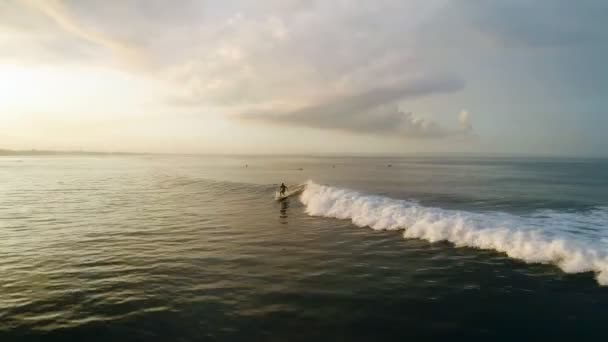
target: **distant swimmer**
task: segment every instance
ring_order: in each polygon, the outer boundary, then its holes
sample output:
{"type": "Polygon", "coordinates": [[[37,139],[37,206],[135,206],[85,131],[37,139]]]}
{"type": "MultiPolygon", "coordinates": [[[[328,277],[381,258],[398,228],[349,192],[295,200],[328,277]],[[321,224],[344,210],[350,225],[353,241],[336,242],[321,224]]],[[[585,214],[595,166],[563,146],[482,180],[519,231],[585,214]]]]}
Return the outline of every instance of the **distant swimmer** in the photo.
{"type": "Polygon", "coordinates": [[[280,187],[280,196],[285,196],[285,192],[286,192],[288,188],[286,187],[284,183],[282,183],[280,187]]]}

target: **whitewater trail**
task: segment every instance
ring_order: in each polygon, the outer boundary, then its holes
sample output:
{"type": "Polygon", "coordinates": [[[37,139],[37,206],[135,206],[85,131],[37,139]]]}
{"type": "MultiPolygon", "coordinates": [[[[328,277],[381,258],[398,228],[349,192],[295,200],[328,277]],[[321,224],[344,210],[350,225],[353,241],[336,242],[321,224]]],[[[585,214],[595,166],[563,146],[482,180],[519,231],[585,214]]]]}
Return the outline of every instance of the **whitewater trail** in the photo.
{"type": "Polygon", "coordinates": [[[478,213],[421,206],[413,201],[391,199],[383,196],[369,195],[350,190],[321,185],[308,181],[306,188],[300,198],[309,215],[351,220],[356,226],[369,227],[375,230],[404,230],[403,234],[404,238],[418,238],[431,242],[448,241],[457,246],[465,246],[506,253],[509,257],[519,259],[531,263],[547,263],[554,264],[567,273],[595,272],[598,284],[608,286],[608,208],[601,208],[583,213],[540,211],[528,216],[519,216],[506,213],[478,213]]]}

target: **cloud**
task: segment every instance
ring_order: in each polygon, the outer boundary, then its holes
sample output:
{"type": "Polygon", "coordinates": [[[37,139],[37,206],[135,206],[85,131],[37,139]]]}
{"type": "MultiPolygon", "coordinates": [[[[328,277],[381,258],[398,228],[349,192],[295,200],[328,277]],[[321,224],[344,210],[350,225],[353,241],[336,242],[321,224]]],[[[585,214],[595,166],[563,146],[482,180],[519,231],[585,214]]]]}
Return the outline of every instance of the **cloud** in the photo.
{"type": "Polygon", "coordinates": [[[327,102],[320,103],[290,111],[272,110],[243,113],[238,116],[243,120],[258,121],[275,124],[307,127],[368,134],[398,136],[404,138],[438,138],[465,133],[473,130],[468,112],[463,112],[459,115],[463,130],[453,130],[445,129],[436,122],[416,117],[412,113],[401,111],[395,103],[400,100],[453,92],[462,89],[464,85],[461,80],[445,78],[447,79],[423,80],[413,82],[392,88],[380,88],[372,89],[363,93],[334,98],[327,102]]]}
{"type": "Polygon", "coordinates": [[[453,133],[434,122],[424,120],[396,109],[398,101],[458,92],[464,89],[465,83],[457,74],[443,72],[443,68],[428,63],[418,52],[408,35],[414,33],[417,26],[431,16],[442,1],[418,2],[383,1],[376,5],[362,5],[349,2],[297,2],[293,1],[288,12],[279,7],[261,16],[255,12],[239,12],[224,20],[207,38],[208,44],[196,48],[186,61],[172,66],[166,72],[167,77],[180,85],[180,91],[172,100],[173,104],[190,107],[211,107],[244,121],[255,121],[362,133],[398,135],[413,138],[443,137],[453,133]],[[407,13],[407,21],[399,14],[407,13]]]}
{"type": "Polygon", "coordinates": [[[446,4],[444,0],[410,1],[385,0],[365,4],[346,0],[335,2],[307,0],[272,1],[259,3],[240,2],[211,6],[201,1],[185,1],[178,6],[162,1],[89,2],[61,0],[27,0],[30,7],[41,13],[72,39],[109,51],[130,68],[155,62],[151,74],[174,86],[168,103],[192,110],[208,109],[247,121],[252,120],[362,133],[399,135],[411,137],[439,137],[452,134],[436,122],[425,120],[397,109],[398,101],[458,92],[464,89],[465,83],[460,76],[426,60],[423,53],[417,50],[413,36],[420,25],[433,18],[434,13],[446,4]]]}
{"type": "Polygon", "coordinates": [[[61,0],[25,0],[25,3],[34,9],[39,11],[51,19],[62,29],[67,33],[84,40],[110,50],[121,62],[133,67],[140,68],[144,67],[149,63],[148,58],[142,49],[135,45],[109,35],[103,32],[90,27],[82,23],[77,16],[73,14],[69,6],[61,0]]]}

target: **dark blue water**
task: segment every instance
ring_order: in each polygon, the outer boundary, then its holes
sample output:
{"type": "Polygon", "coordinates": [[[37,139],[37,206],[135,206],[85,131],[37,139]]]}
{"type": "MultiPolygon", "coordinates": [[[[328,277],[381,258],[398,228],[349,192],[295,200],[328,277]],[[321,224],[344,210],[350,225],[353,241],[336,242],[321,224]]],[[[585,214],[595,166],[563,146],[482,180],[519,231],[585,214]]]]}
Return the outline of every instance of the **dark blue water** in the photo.
{"type": "Polygon", "coordinates": [[[164,156],[90,157],[13,157],[0,158],[0,341],[238,341],[333,340],[364,341],[450,338],[480,340],[605,339],[608,335],[604,327],[608,293],[602,278],[608,250],[608,163],[602,160],[455,158],[172,157],[164,156]],[[277,183],[299,184],[310,180],[306,203],[295,197],[281,203],[273,200],[277,183]]]}

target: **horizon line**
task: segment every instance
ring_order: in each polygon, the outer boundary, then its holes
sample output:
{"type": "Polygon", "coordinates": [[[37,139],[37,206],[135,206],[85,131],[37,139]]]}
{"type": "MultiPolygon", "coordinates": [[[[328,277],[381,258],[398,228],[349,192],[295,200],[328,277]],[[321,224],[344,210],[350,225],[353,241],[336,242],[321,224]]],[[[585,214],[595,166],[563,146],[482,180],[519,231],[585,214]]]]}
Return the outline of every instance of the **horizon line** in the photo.
{"type": "Polygon", "coordinates": [[[0,148],[0,156],[18,156],[71,155],[97,155],[101,156],[124,155],[147,155],[170,156],[227,156],[244,157],[248,156],[255,157],[368,157],[372,158],[408,157],[471,157],[490,158],[494,157],[535,158],[588,159],[607,159],[608,156],[594,155],[566,155],[552,154],[530,153],[495,152],[491,153],[475,152],[418,152],[396,153],[368,153],[346,152],[302,152],[288,153],[284,152],[278,153],[236,153],[232,152],[224,153],[205,152],[195,153],[153,152],[112,151],[70,150],[22,149],[8,149],[0,148]]]}

